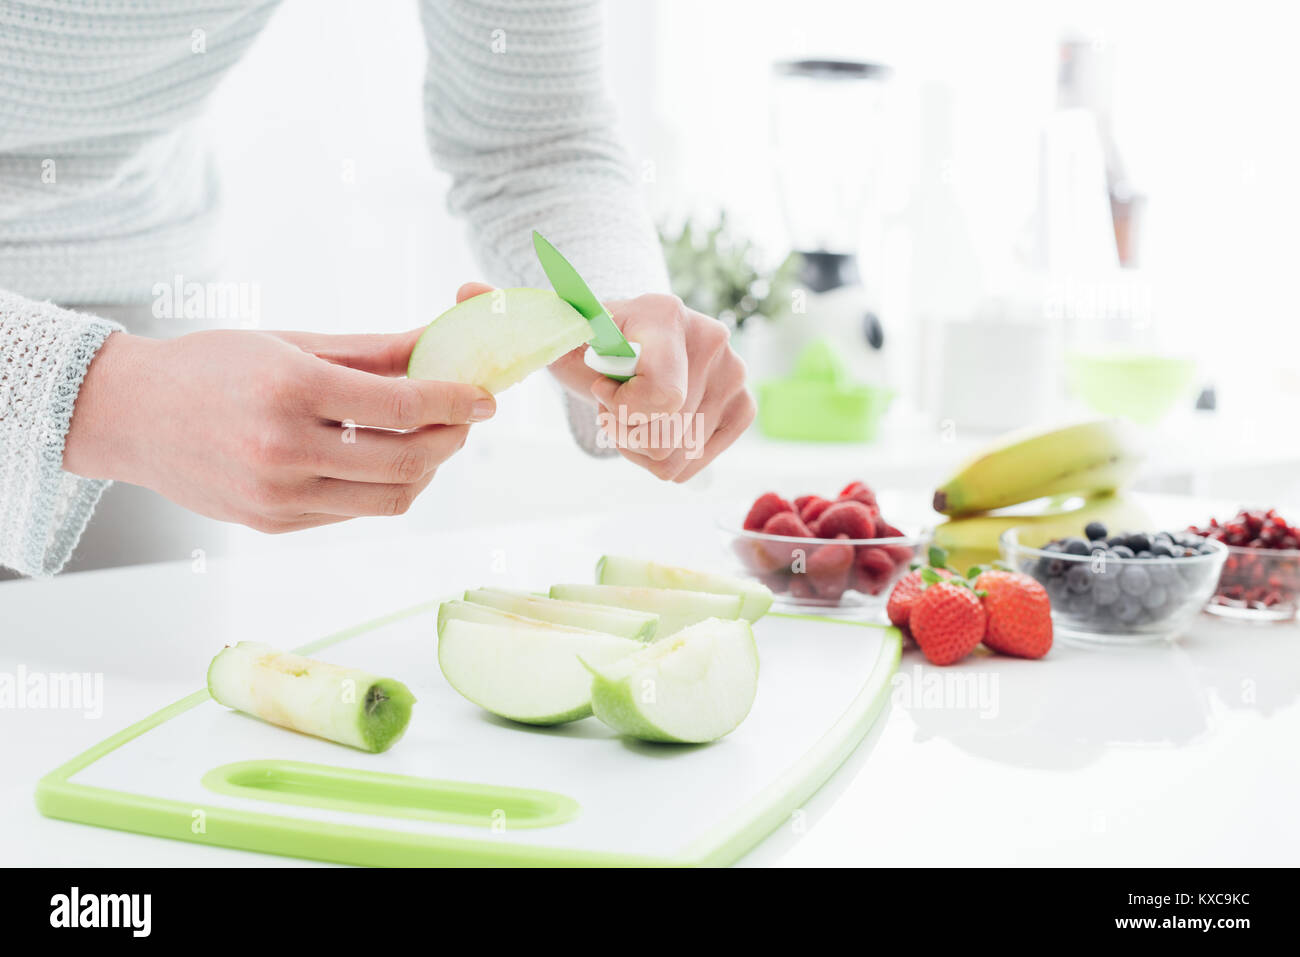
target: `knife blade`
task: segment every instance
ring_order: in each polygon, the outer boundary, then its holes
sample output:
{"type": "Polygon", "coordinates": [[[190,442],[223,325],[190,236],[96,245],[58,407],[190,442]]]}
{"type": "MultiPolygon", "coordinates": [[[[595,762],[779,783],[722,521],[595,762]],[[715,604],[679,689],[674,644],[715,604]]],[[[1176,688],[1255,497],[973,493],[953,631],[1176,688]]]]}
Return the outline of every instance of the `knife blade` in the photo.
{"type": "MultiPolygon", "coordinates": [[[[534,247],[542,267],[557,294],[576,309],[588,321],[593,333],[590,350],[600,356],[635,358],[638,354],[628,342],[607,311],[576,270],[541,234],[534,230],[532,234],[534,247]]],[[[629,377],[609,375],[610,378],[625,379],[629,377]]]]}

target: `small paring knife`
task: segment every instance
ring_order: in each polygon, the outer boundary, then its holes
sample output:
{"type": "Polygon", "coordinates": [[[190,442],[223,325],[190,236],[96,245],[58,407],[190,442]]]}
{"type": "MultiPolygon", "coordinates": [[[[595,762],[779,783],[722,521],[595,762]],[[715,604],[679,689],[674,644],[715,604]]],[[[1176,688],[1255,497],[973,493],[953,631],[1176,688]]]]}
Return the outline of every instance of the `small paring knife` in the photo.
{"type": "Polygon", "coordinates": [[[533,242],[540,264],[557,294],[576,309],[588,321],[594,335],[584,355],[584,362],[589,368],[615,381],[626,381],[634,375],[640,352],[640,344],[628,342],[616,325],[607,311],[575,269],[547,240],[534,230],[532,234],[533,242]]]}

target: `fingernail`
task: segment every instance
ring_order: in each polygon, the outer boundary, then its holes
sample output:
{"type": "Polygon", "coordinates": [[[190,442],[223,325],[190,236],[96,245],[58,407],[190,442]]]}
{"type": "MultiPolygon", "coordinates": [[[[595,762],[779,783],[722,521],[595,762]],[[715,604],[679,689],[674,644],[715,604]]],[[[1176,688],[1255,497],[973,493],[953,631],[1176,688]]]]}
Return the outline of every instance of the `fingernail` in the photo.
{"type": "Polygon", "coordinates": [[[476,422],[486,420],[494,416],[495,404],[492,400],[485,399],[481,399],[476,401],[472,404],[471,411],[471,420],[476,422]]]}

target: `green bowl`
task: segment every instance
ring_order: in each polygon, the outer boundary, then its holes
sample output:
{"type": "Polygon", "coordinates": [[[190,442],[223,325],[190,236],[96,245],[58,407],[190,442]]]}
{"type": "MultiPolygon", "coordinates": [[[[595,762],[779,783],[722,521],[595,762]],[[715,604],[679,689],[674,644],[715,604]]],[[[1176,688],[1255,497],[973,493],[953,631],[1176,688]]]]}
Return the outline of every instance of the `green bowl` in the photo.
{"type": "Polygon", "coordinates": [[[1172,410],[1180,400],[1189,397],[1195,371],[1195,362],[1189,359],[1134,352],[1080,352],[1066,355],[1067,380],[1071,391],[1095,411],[1103,414],[1122,416],[1144,425],[1155,424],[1172,410]]]}
{"type": "Polygon", "coordinates": [[[773,438],[825,442],[870,442],[876,437],[880,420],[896,394],[891,388],[857,384],[849,385],[799,379],[776,379],[758,385],[758,425],[763,435],[773,438]]]}

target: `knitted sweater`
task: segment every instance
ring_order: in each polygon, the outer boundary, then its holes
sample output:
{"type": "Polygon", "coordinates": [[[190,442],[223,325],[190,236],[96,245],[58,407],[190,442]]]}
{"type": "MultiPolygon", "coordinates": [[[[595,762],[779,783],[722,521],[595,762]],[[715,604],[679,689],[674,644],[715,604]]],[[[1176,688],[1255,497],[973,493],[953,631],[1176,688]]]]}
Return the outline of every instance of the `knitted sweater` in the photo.
{"type": "MultiPolygon", "coordinates": [[[[49,305],[149,301],[154,284],[178,274],[195,277],[213,274],[212,224],[217,205],[216,177],[195,122],[221,75],[239,59],[272,13],[279,0],[0,0],[0,564],[30,575],[55,574],[67,560],[105,485],[62,471],[63,445],[79,385],[99,345],[118,325],[49,305]]],[[[605,299],[667,289],[662,257],[624,156],[614,135],[612,110],[602,88],[600,0],[420,0],[420,12],[428,47],[424,121],[433,160],[453,177],[448,207],[469,221],[474,250],[487,279],[500,285],[548,286],[531,250],[530,231],[537,227],[559,246],[605,299]]]]}

